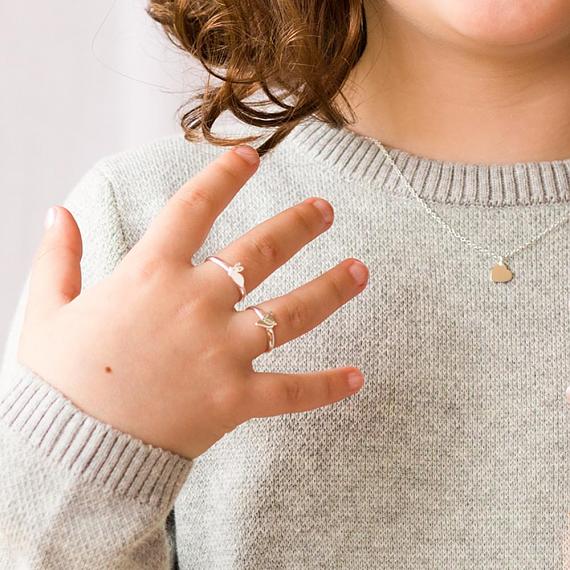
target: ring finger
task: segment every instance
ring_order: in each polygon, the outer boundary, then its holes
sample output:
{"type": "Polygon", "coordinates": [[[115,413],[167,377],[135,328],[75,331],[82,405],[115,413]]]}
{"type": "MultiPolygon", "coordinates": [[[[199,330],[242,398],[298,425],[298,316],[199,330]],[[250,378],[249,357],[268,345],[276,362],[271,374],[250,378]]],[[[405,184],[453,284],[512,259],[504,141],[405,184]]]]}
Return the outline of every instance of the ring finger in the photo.
{"type": "MultiPolygon", "coordinates": [[[[272,312],[277,323],[273,329],[275,340],[275,348],[309,331],[319,324],[350,299],[363,290],[368,279],[368,269],[361,261],[351,258],[345,260],[318,277],[286,294],[257,305],[264,313],[272,312]]],[[[235,313],[230,326],[236,338],[240,338],[240,345],[249,358],[253,359],[267,350],[268,344],[267,331],[262,327],[253,325],[260,319],[252,309],[244,310],[235,313]]]]}

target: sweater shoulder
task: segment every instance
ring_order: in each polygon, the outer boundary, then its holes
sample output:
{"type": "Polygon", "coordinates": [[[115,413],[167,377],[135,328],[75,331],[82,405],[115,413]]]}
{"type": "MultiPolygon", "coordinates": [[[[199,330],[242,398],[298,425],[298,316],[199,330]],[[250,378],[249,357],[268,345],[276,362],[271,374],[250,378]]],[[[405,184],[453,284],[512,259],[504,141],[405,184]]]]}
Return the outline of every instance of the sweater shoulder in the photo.
{"type": "MultiPolygon", "coordinates": [[[[181,134],[156,139],[126,150],[101,158],[97,163],[98,174],[105,178],[110,189],[121,224],[121,228],[127,250],[134,246],[141,238],[153,219],[169,200],[183,185],[229,148],[211,143],[202,139],[190,142],[181,134]]],[[[237,232],[242,232],[283,209],[312,195],[316,191],[327,199],[332,199],[333,187],[326,183],[326,177],[308,160],[304,161],[293,144],[287,144],[283,141],[263,156],[257,171],[244,185],[219,216],[207,247],[217,247],[218,241],[225,243],[237,232]],[[226,228],[232,228],[231,236],[224,234],[226,228]]],[[[228,135],[234,138],[247,134],[239,131],[228,135]]]]}
{"type": "Polygon", "coordinates": [[[182,135],[171,135],[146,142],[132,148],[126,149],[103,157],[97,162],[97,166],[117,192],[123,190],[131,184],[157,184],[161,186],[202,168],[225,150],[225,147],[218,146],[205,141],[188,142],[182,135]]]}
{"type": "MultiPolygon", "coordinates": [[[[155,139],[136,146],[101,158],[96,165],[99,172],[106,178],[117,194],[122,196],[135,191],[140,198],[145,198],[145,192],[171,193],[173,187],[177,187],[203,169],[217,157],[226,151],[231,147],[216,145],[202,139],[190,142],[185,139],[183,135],[179,134],[155,139]]],[[[263,157],[263,176],[271,178],[275,174],[283,175],[283,169],[289,166],[300,167],[299,159],[293,145],[285,145],[283,141],[263,157]]],[[[252,133],[239,131],[227,135],[234,138],[252,133]]],[[[255,142],[250,144],[256,146],[255,142]]]]}
{"type": "Polygon", "coordinates": [[[127,250],[139,240],[157,212],[163,208],[167,202],[182,185],[229,148],[220,146],[204,141],[189,142],[181,134],[156,139],[102,158],[96,164],[96,168],[106,179],[112,190],[126,243],[127,250]]]}

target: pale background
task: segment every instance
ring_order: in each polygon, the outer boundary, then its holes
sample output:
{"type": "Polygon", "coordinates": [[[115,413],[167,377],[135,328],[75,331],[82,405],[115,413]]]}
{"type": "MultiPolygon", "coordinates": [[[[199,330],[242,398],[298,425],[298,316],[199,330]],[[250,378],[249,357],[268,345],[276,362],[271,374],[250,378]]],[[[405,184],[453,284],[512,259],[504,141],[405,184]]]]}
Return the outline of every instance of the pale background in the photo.
{"type": "Polygon", "coordinates": [[[144,11],[147,1],[141,0],[100,0],[96,2],[79,2],[75,0],[60,0],[56,2],[35,2],[15,5],[0,1],[0,60],[2,64],[2,88],[0,92],[0,180],[2,192],[2,223],[0,227],[0,346],[4,344],[19,292],[43,231],[43,219],[48,206],[61,202],[83,173],[103,156],[138,145],[154,138],[182,132],[178,122],[177,109],[190,95],[190,90],[204,79],[203,69],[168,42],[158,26],[144,11]]]}

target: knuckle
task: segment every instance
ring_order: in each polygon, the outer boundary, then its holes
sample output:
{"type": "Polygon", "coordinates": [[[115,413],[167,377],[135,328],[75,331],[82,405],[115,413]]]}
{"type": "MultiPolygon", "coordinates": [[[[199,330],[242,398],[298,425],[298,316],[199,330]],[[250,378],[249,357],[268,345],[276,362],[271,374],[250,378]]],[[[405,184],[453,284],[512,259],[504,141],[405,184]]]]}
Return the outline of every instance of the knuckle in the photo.
{"type": "MultiPolygon", "coordinates": [[[[229,164],[225,161],[219,163],[218,168],[220,172],[224,177],[228,179],[231,184],[242,184],[242,177],[238,169],[236,168],[235,163],[229,164]]],[[[241,162],[240,165],[241,168],[241,162]]]]}
{"type": "Polygon", "coordinates": [[[144,283],[154,278],[159,272],[165,261],[153,255],[148,255],[136,262],[131,269],[133,278],[138,282],[144,283]]]}
{"type": "Polygon", "coordinates": [[[220,417],[224,419],[225,422],[230,424],[233,423],[233,419],[238,417],[244,401],[243,389],[235,385],[228,384],[217,388],[210,395],[215,409],[220,417]]]}
{"type": "Polygon", "coordinates": [[[331,277],[328,284],[330,296],[333,298],[335,305],[341,305],[346,299],[346,289],[345,285],[343,281],[337,277],[331,277]]]}
{"type": "Polygon", "coordinates": [[[302,382],[298,379],[292,379],[285,383],[285,395],[286,401],[291,407],[295,408],[302,403],[303,393],[302,382]]]}
{"type": "Polygon", "coordinates": [[[182,205],[191,209],[197,209],[195,208],[206,209],[208,212],[214,208],[213,197],[206,189],[201,186],[194,186],[186,192],[176,194],[176,197],[182,205]]]}
{"type": "Polygon", "coordinates": [[[295,331],[304,330],[309,320],[310,310],[306,302],[301,300],[300,298],[294,298],[286,305],[287,309],[286,318],[289,326],[295,331]]]}
{"type": "Polygon", "coordinates": [[[292,215],[295,225],[300,227],[306,234],[312,234],[321,226],[321,215],[315,216],[314,213],[315,208],[309,205],[309,208],[305,207],[292,208],[292,215]]]}
{"type": "Polygon", "coordinates": [[[190,299],[185,299],[179,302],[176,306],[174,312],[174,319],[179,322],[187,323],[189,319],[197,319],[201,314],[201,306],[200,308],[201,301],[200,299],[192,298],[190,299]]]}
{"type": "Polygon", "coordinates": [[[56,254],[66,252],[70,254],[75,257],[79,256],[79,251],[73,247],[68,245],[65,243],[54,244],[48,245],[39,249],[36,254],[34,259],[34,263],[37,263],[45,257],[55,253],[56,254]]]}
{"type": "Polygon", "coordinates": [[[273,238],[267,235],[260,235],[256,236],[252,236],[250,245],[256,253],[258,255],[265,261],[273,264],[277,262],[279,258],[279,248],[273,238]]]}
{"type": "Polygon", "coordinates": [[[322,374],[323,379],[322,380],[322,385],[323,397],[324,401],[329,402],[336,400],[337,398],[334,388],[334,379],[333,374],[329,373],[330,372],[326,372],[322,374]]]}
{"type": "Polygon", "coordinates": [[[34,263],[39,263],[42,258],[51,253],[55,251],[55,246],[47,246],[38,250],[34,258],[34,263]]]}

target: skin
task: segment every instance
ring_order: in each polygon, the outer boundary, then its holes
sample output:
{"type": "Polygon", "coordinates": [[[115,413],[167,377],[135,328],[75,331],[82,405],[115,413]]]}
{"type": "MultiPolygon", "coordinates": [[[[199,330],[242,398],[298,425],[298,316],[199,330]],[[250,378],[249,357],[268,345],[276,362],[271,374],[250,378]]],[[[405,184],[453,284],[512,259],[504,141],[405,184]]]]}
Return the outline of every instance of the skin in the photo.
{"type": "MultiPolygon", "coordinates": [[[[30,367],[87,413],[151,444],[195,459],[229,431],[251,418],[304,411],[333,403],[356,392],[347,384],[351,367],[301,374],[255,373],[251,361],[266,349],[266,338],[253,311],[236,312],[233,307],[240,295],[234,283],[213,262],[194,266],[188,261],[203,242],[215,219],[257,168],[258,157],[251,162],[229,150],[186,183],[157,215],[143,237],[107,278],[81,293],[81,235],[70,211],[58,206],[55,224],[47,230],[33,262],[29,297],[18,353],[19,361],[30,367]],[[240,337],[238,348],[231,340],[240,337]]],[[[351,129],[410,152],[443,160],[484,163],[560,159],[570,156],[570,113],[568,60],[570,12],[564,0],[391,0],[386,2],[366,1],[370,42],[344,90],[358,117],[351,129]]],[[[242,260],[249,292],[332,223],[332,207],[325,201],[309,200],[285,210],[214,254],[231,264],[242,260]]],[[[309,331],[365,288],[368,276],[365,266],[349,258],[297,290],[259,305],[277,315],[276,347],[309,331]],[[350,268],[361,267],[361,275],[352,275],[350,268]]]]}
{"type": "MultiPolygon", "coordinates": [[[[364,380],[358,369],[349,367],[299,374],[255,372],[251,362],[267,349],[266,331],[254,325],[258,318],[252,310],[235,311],[234,306],[241,296],[238,287],[221,268],[209,261],[194,265],[189,261],[204,241],[215,220],[259,166],[258,152],[248,146],[249,161],[233,150],[226,151],[181,187],[160,211],[138,243],[126,254],[111,275],[81,293],[81,236],[76,221],[66,208],[58,207],[55,222],[47,229],[33,261],[29,294],[17,357],[21,363],[29,367],[86,413],[152,445],[191,459],[198,457],[224,435],[249,419],[305,411],[330,404],[357,392],[364,380]]],[[[242,261],[247,292],[251,291],[310,241],[331,227],[334,215],[330,203],[310,197],[251,229],[218,252],[212,252],[231,265],[242,261]]],[[[367,267],[350,257],[298,289],[258,305],[264,311],[273,311],[278,323],[275,329],[276,347],[309,331],[365,288],[368,277],[367,267]]]]}
{"type": "Polygon", "coordinates": [[[363,55],[353,70],[344,91],[357,114],[357,121],[351,128],[356,132],[381,140],[388,146],[404,149],[412,153],[437,159],[473,163],[499,163],[558,160],[570,157],[570,74],[567,69],[570,53],[570,5],[565,0],[366,0],[368,43],[363,55]]]}
{"type": "MultiPolygon", "coordinates": [[[[356,121],[347,127],[357,133],[380,140],[388,147],[404,149],[410,153],[440,160],[484,164],[558,160],[570,158],[570,74],[567,69],[570,58],[570,5],[564,0],[365,0],[368,42],[362,57],[352,71],[343,92],[355,112],[356,121]]],[[[346,108],[340,96],[336,99],[341,108],[346,108]]],[[[565,398],[570,404],[570,386],[565,398]]]]}

